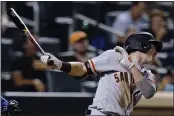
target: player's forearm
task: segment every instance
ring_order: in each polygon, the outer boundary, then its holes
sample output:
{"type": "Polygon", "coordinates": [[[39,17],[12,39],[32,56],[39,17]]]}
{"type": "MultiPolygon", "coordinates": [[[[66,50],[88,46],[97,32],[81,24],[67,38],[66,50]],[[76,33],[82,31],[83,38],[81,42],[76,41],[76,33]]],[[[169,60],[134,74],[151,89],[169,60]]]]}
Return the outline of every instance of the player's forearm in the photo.
{"type": "Polygon", "coordinates": [[[60,60],[54,56],[48,53],[40,57],[42,63],[46,65],[47,65],[48,60],[52,60],[54,63],[54,65],[48,67],[51,67],[53,69],[57,69],[69,74],[69,75],[74,76],[80,77],[85,75],[87,72],[87,70],[85,64],[81,62],[64,62],[60,60]]]}
{"type": "Polygon", "coordinates": [[[148,99],[152,97],[153,97],[153,96],[156,92],[156,90],[154,86],[150,83],[148,81],[145,77],[144,79],[144,75],[134,66],[130,69],[132,75],[133,75],[134,80],[136,85],[146,99],[148,99]]]}
{"type": "Polygon", "coordinates": [[[71,76],[77,77],[81,77],[85,75],[87,71],[85,66],[84,63],[80,62],[66,62],[60,61],[61,63],[61,67],[59,68],[57,67],[55,68],[69,74],[71,76]]]}
{"type": "Polygon", "coordinates": [[[80,77],[86,74],[87,71],[86,70],[84,63],[78,62],[69,62],[71,65],[71,70],[68,74],[72,76],[76,76],[80,77]]]}
{"type": "Polygon", "coordinates": [[[130,69],[130,71],[133,76],[135,83],[143,79],[144,78],[142,73],[134,66],[130,69]]]}

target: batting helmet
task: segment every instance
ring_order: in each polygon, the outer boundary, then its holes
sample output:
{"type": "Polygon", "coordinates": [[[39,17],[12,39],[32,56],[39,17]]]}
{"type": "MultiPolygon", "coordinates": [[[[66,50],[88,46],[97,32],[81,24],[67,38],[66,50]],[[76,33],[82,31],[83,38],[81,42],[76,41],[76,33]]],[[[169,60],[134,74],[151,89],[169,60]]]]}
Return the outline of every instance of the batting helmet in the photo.
{"type": "Polygon", "coordinates": [[[160,51],[162,47],[162,43],[159,41],[155,40],[153,35],[147,32],[140,32],[138,33],[132,34],[129,36],[128,37],[125,42],[124,46],[127,52],[130,53],[134,51],[139,51],[144,53],[148,51],[151,47],[151,45],[154,45],[156,49],[157,53],[158,52],[160,51]]]}

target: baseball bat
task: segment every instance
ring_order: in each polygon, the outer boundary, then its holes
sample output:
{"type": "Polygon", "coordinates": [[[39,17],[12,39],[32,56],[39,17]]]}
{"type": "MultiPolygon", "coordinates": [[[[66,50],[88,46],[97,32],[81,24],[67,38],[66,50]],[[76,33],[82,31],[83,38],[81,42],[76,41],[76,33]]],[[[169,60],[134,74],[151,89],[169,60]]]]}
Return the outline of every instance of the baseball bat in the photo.
{"type": "MultiPolygon", "coordinates": [[[[40,52],[44,55],[46,53],[44,51],[33,36],[32,35],[29,30],[25,24],[13,8],[11,8],[7,10],[7,14],[9,17],[18,28],[18,30],[19,28],[21,32],[25,34],[28,39],[30,39],[30,40],[35,46],[36,47],[37,47],[40,52]]],[[[52,60],[48,60],[47,65],[52,66],[54,63],[52,60]]]]}

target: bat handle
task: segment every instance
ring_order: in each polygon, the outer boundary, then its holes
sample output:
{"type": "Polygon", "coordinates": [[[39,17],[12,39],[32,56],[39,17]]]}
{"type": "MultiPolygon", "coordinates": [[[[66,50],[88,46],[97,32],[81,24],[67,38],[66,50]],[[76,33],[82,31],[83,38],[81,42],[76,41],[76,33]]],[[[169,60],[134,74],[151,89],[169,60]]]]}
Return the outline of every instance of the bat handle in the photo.
{"type": "MultiPolygon", "coordinates": [[[[53,66],[54,65],[54,61],[52,60],[48,60],[47,63],[48,66],[53,66]]],[[[46,54],[42,48],[40,47],[39,51],[40,49],[40,51],[43,55],[46,54]]],[[[49,57],[50,59],[50,56],[49,57]]]]}
{"type": "Polygon", "coordinates": [[[54,65],[54,61],[52,60],[48,60],[47,65],[49,66],[53,66],[54,65]]]}

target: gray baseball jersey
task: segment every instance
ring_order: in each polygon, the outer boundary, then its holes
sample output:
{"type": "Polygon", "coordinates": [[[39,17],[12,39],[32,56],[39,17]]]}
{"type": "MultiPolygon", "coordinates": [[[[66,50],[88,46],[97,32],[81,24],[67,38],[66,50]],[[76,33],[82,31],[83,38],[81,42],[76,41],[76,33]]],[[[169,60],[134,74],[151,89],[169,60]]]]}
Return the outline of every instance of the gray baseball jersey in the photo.
{"type": "MultiPolygon", "coordinates": [[[[98,85],[98,86],[92,105],[89,106],[89,108],[93,109],[91,115],[100,115],[106,112],[110,112],[117,113],[121,115],[129,115],[131,111],[132,112],[134,107],[141,98],[142,97],[142,93],[140,92],[136,86],[133,78],[129,71],[121,65],[119,61],[122,57],[120,53],[116,52],[114,51],[116,50],[108,50],[103,53],[97,57],[96,57],[92,59],[88,60],[89,66],[91,70],[94,74],[103,74],[100,79],[98,85]]],[[[139,70],[144,72],[144,78],[146,78],[150,84],[152,84],[155,88],[156,90],[155,82],[155,78],[151,71],[143,68],[141,68],[139,64],[136,64],[136,66],[139,70]]]]}

